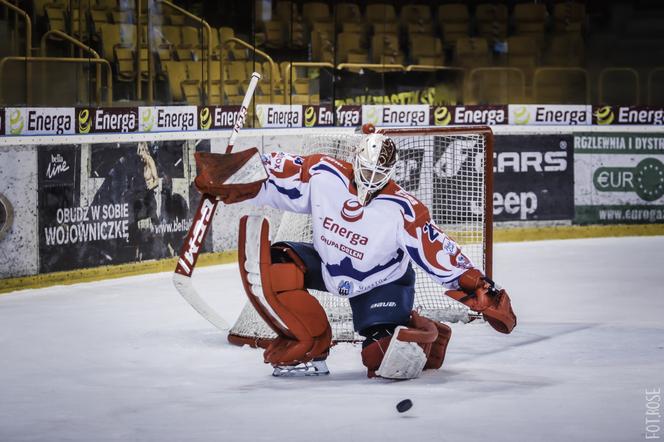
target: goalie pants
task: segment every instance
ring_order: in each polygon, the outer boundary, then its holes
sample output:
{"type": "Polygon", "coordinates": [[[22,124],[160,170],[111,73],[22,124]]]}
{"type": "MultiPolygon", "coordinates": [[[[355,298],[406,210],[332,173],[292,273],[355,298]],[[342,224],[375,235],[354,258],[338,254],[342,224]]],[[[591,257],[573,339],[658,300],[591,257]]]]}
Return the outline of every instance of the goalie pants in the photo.
{"type": "MultiPolygon", "coordinates": [[[[402,277],[395,281],[377,287],[363,294],[349,298],[351,308],[353,315],[354,330],[363,335],[362,331],[381,325],[391,326],[408,325],[414,304],[415,286],[415,272],[409,264],[408,270],[402,277]]],[[[328,291],[323,280],[321,268],[322,263],[319,255],[311,243],[285,242],[289,247],[293,249],[306,265],[307,269],[304,279],[305,287],[312,290],[328,291]]]]}

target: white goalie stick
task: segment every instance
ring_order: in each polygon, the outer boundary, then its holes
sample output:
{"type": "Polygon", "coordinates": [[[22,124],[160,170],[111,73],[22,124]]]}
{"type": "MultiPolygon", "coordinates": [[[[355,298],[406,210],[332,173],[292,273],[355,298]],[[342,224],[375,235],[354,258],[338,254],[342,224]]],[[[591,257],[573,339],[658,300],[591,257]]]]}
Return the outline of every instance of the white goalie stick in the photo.
{"type": "MultiPolygon", "coordinates": [[[[203,194],[189,230],[184,241],[173,277],[173,282],[180,295],[205,319],[220,330],[227,331],[231,326],[210,306],[202,299],[193,286],[191,278],[200,252],[218,203],[217,197],[209,194],[203,194]]],[[[240,130],[244,125],[248,108],[258,82],[261,77],[259,73],[253,72],[248,87],[238,114],[225,152],[230,154],[240,130]]]]}

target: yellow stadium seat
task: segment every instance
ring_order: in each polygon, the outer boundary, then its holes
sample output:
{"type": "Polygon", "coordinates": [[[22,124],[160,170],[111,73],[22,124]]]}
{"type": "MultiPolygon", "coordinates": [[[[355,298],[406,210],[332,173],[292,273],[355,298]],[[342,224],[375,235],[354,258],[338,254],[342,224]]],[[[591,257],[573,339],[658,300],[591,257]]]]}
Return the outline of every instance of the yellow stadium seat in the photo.
{"type": "Polygon", "coordinates": [[[399,64],[403,64],[403,55],[400,50],[399,45],[399,40],[397,34],[377,34],[372,37],[371,49],[372,61],[376,63],[399,64]]]}
{"type": "Polygon", "coordinates": [[[517,34],[521,35],[526,34],[533,34],[539,37],[545,33],[548,14],[546,7],[543,3],[520,3],[515,5],[513,15],[517,34]]]}
{"type": "Polygon", "coordinates": [[[507,38],[507,64],[510,66],[531,69],[540,64],[539,63],[540,52],[539,50],[538,41],[532,37],[524,36],[513,36],[507,38]]]}
{"type": "Polygon", "coordinates": [[[186,17],[184,15],[178,14],[170,14],[167,16],[168,20],[167,20],[170,25],[177,26],[184,26],[186,21],[186,17]]]}
{"type": "Polygon", "coordinates": [[[181,28],[177,26],[166,25],[161,27],[162,42],[173,47],[177,47],[181,46],[182,39],[181,32],[181,28]]]}
{"type": "Polygon", "coordinates": [[[102,24],[106,24],[111,22],[109,12],[105,9],[92,9],[88,11],[95,30],[99,28],[102,24]]]}
{"type": "Polygon", "coordinates": [[[410,35],[410,54],[411,62],[415,64],[423,64],[441,66],[444,64],[444,57],[443,46],[440,40],[436,37],[425,35],[416,35],[410,35]]]}
{"type": "Polygon", "coordinates": [[[172,101],[179,102],[183,101],[184,98],[181,87],[181,82],[187,79],[186,63],[178,61],[168,61],[163,64],[164,71],[167,77],[172,101]]]}
{"type": "Polygon", "coordinates": [[[101,42],[103,57],[109,60],[113,60],[113,50],[115,46],[134,47],[136,44],[135,26],[129,25],[101,24],[97,32],[97,37],[101,42]]]}
{"type": "Polygon", "coordinates": [[[460,66],[468,68],[491,66],[491,54],[489,51],[488,43],[486,39],[479,37],[472,38],[466,37],[464,38],[459,38],[456,42],[455,48],[456,58],[456,63],[460,66]]]}
{"type": "Polygon", "coordinates": [[[546,64],[553,66],[582,66],[584,63],[584,44],[582,36],[576,33],[565,33],[563,34],[556,34],[552,36],[548,49],[546,52],[545,59],[546,64]]]}
{"type": "Polygon", "coordinates": [[[264,23],[265,33],[265,46],[268,48],[275,49],[284,48],[286,40],[285,29],[285,24],[281,21],[271,20],[264,23]]]}
{"type": "Polygon", "coordinates": [[[485,38],[490,41],[503,40],[507,37],[508,29],[508,10],[506,5],[495,3],[484,3],[477,6],[475,15],[477,24],[478,35],[485,38]]]}
{"type": "Polygon", "coordinates": [[[184,61],[185,65],[187,74],[187,78],[191,80],[196,80],[202,82],[207,76],[207,64],[199,61],[184,61]]]}
{"type": "Polygon", "coordinates": [[[241,82],[246,80],[249,76],[246,69],[246,62],[242,61],[233,61],[225,63],[226,73],[225,80],[236,80],[241,82]]]}
{"type": "Polygon", "coordinates": [[[49,30],[58,30],[66,32],[66,25],[65,10],[61,6],[57,5],[48,5],[44,7],[48,25],[49,30]]]}
{"type": "Polygon", "coordinates": [[[362,21],[361,13],[358,5],[354,3],[339,3],[334,5],[334,16],[337,24],[342,24],[350,22],[358,22],[362,21]]]}
{"type": "Polygon", "coordinates": [[[396,22],[397,20],[395,9],[393,5],[384,3],[368,4],[365,13],[365,21],[369,23],[373,23],[396,22]]]}
{"type": "Polygon", "coordinates": [[[455,45],[457,40],[461,38],[469,36],[469,29],[470,21],[468,7],[464,4],[456,3],[441,5],[438,9],[438,13],[437,17],[439,25],[442,31],[443,40],[446,44],[455,45]]]}
{"type": "Polygon", "coordinates": [[[579,3],[575,3],[568,1],[564,2],[554,4],[554,10],[555,30],[558,32],[573,32],[577,33],[583,30],[586,18],[585,4],[579,3]]]}
{"type": "Polygon", "coordinates": [[[198,48],[204,46],[202,45],[203,37],[203,33],[197,28],[190,26],[184,26],[180,28],[181,30],[181,34],[182,38],[181,42],[180,47],[194,48],[198,48]]]}
{"type": "Polygon", "coordinates": [[[406,4],[402,6],[400,13],[400,20],[402,24],[427,24],[432,23],[432,14],[430,9],[427,4],[406,4]]]}
{"type": "Polygon", "coordinates": [[[116,0],[96,0],[96,6],[92,0],[91,3],[90,7],[109,10],[115,9],[118,9],[118,4],[116,0]]]}
{"type": "Polygon", "coordinates": [[[292,21],[300,20],[301,18],[296,3],[292,1],[286,0],[278,0],[276,4],[276,14],[278,19],[284,22],[289,23],[292,21]]]}
{"type": "Polygon", "coordinates": [[[311,37],[312,59],[314,61],[334,63],[334,35],[323,32],[313,31],[311,37]]]}
{"type": "Polygon", "coordinates": [[[197,106],[201,104],[201,81],[188,79],[181,82],[180,85],[183,97],[185,102],[190,105],[197,105],[197,106]]]}
{"type": "Polygon", "coordinates": [[[396,22],[378,22],[372,24],[372,28],[373,34],[399,34],[399,24],[396,22]]]}
{"type": "Polygon", "coordinates": [[[225,104],[234,105],[241,104],[243,96],[240,83],[237,81],[225,81],[223,85],[223,96],[225,104]]]}
{"type": "Polygon", "coordinates": [[[427,23],[408,23],[406,26],[406,32],[409,36],[418,34],[433,35],[434,33],[433,22],[427,23]]]}
{"type": "Polygon", "coordinates": [[[337,59],[338,63],[350,62],[349,58],[349,54],[352,53],[359,55],[366,55],[367,51],[361,46],[361,38],[360,34],[343,32],[337,36],[337,59]]]}
{"type": "Polygon", "coordinates": [[[114,56],[117,74],[117,79],[120,81],[133,81],[136,77],[136,73],[133,48],[129,47],[115,46],[114,51],[114,56]]]}
{"type": "Polygon", "coordinates": [[[111,13],[113,20],[114,23],[118,24],[123,23],[127,24],[132,22],[133,13],[126,11],[118,11],[112,10],[111,13]]]}
{"type": "Polygon", "coordinates": [[[359,22],[347,22],[342,25],[342,32],[356,34],[356,38],[360,39],[359,43],[361,48],[368,48],[368,31],[371,27],[367,23],[359,22]]]}
{"type": "Polygon", "coordinates": [[[329,7],[326,3],[322,2],[306,2],[303,6],[303,17],[306,23],[307,23],[311,26],[317,22],[330,22],[331,20],[330,12],[329,7]]]}

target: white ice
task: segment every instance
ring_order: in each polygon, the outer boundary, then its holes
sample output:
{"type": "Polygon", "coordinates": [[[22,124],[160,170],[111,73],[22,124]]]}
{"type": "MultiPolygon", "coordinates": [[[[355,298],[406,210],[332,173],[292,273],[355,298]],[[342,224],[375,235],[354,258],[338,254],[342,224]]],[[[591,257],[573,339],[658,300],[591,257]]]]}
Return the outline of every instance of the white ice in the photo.
{"type": "MultiPolygon", "coordinates": [[[[646,437],[646,389],[664,388],[664,236],[498,244],[495,251],[495,279],[509,289],[520,322],[511,336],[497,334],[486,324],[456,325],[443,370],[426,373],[418,380],[395,382],[366,378],[357,345],[343,344],[334,348],[328,362],[332,374],[326,378],[274,379],[259,350],[233,347],[178,296],[167,273],[19,292],[0,297],[0,441],[400,441],[639,441],[646,437]],[[397,414],[395,403],[409,397],[415,405],[407,413],[397,414]]],[[[234,264],[196,270],[195,285],[232,322],[245,302],[234,264]]]]}

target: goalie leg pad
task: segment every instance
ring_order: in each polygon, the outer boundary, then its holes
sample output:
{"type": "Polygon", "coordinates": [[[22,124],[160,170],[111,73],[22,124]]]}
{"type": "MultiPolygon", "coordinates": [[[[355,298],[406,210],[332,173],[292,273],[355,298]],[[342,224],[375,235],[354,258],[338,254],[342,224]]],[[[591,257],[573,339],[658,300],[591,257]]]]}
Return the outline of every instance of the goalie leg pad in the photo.
{"type": "Polygon", "coordinates": [[[368,371],[368,378],[378,376],[391,379],[410,379],[418,377],[425,366],[429,363],[430,353],[437,342],[439,330],[433,321],[420,316],[417,312],[413,311],[408,327],[398,326],[390,336],[386,326],[372,337],[367,338],[372,340],[369,344],[365,345],[362,351],[362,360],[368,371]]]}
{"type": "Polygon", "coordinates": [[[254,216],[244,216],[240,223],[239,254],[240,272],[247,295],[258,312],[278,336],[268,347],[264,354],[265,361],[274,365],[293,365],[326,356],[331,345],[332,334],[329,322],[325,313],[319,302],[304,289],[304,275],[301,262],[290,262],[272,263],[269,236],[269,224],[266,218],[254,216]]]}
{"type": "Polygon", "coordinates": [[[450,327],[440,322],[432,321],[438,330],[438,338],[431,344],[431,348],[424,369],[440,369],[443,364],[448,344],[451,337],[452,331],[450,327]]]}

